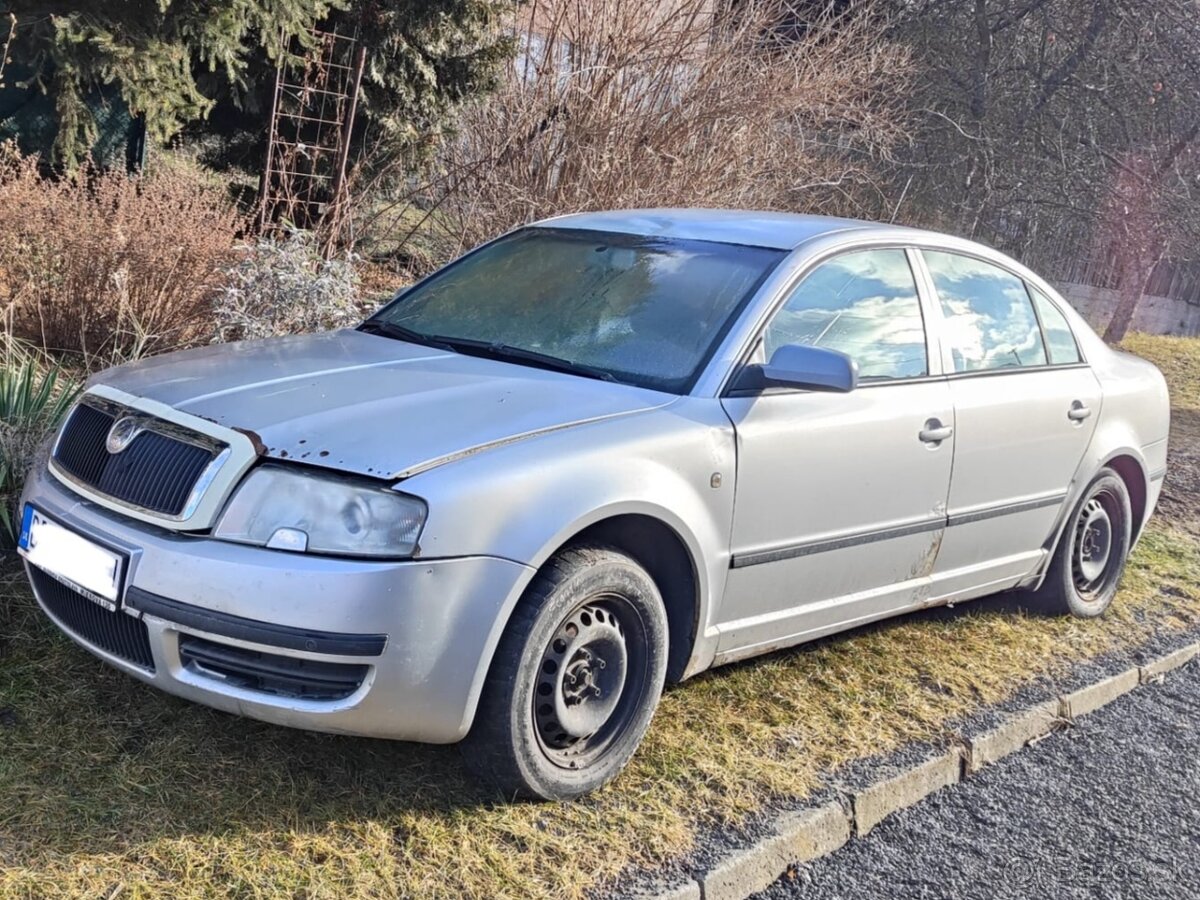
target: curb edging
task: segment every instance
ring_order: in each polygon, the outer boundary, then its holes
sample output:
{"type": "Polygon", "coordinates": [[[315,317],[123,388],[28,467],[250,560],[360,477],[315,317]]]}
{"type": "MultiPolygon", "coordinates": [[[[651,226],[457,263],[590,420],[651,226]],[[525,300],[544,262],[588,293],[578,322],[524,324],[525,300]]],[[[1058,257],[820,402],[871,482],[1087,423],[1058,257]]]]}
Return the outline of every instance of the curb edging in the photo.
{"type": "Polygon", "coordinates": [[[909,768],[900,774],[876,782],[852,796],[851,815],[855,836],[864,836],[889,815],[914,804],[940,788],[956,783],[961,779],[962,755],[957,748],[909,768]]]}
{"type": "Polygon", "coordinates": [[[1030,741],[1049,733],[1059,719],[1061,700],[1056,699],[1039,703],[1026,709],[1009,715],[995,728],[975,736],[965,739],[965,775],[972,775],[984,768],[1025,747],[1030,741]]]}
{"type": "Polygon", "coordinates": [[[997,727],[973,736],[955,735],[962,745],[924,760],[853,793],[845,804],[836,802],[781,814],[768,834],[721,857],[707,869],[654,886],[633,895],[644,900],[742,900],[770,886],[795,863],[807,862],[829,855],[855,837],[863,837],[888,817],[917,803],[941,788],[951,786],[1061,727],[1069,727],[1075,719],[1095,711],[1140,686],[1159,681],[1165,673],[1178,669],[1200,655],[1200,642],[1195,642],[1140,666],[1133,667],[1085,687],[1008,715],[997,727]]]}
{"type": "Polygon", "coordinates": [[[1184,647],[1157,659],[1144,666],[1139,667],[1139,673],[1142,684],[1153,681],[1165,673],[1181,667],[1200,653],[1200,643],[1196,643],[1184,647]]]}
{"type": "Polygon", "coordinates": [[[785,814],[777,824],[772,834],[741,852],[732,854],[719,862],[699,880],[700,896],[705,900],[740,900],[770,886],[791,863],[809,861],[829,854],[844,845],[851,837],[851,823],[840,803],[831,803],[821,807],[785,814]]]}

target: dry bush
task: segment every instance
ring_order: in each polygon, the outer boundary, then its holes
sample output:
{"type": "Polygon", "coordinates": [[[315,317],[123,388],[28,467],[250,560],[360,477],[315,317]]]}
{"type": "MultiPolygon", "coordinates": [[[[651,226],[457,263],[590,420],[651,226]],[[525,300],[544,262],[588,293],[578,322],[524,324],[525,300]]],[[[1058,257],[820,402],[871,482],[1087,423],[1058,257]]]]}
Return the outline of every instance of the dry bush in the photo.
{"type": "Polygon", "coordinates": [[[121,172],[89,173],[59,180],[40,177],[36,159],[19,157],[10,150],[0,156],[0,309],[16,335],[49,350],[79,353],[88,365],[127,358],[204,341],[211,329],[209,303],[222,268],[229,260],[240,221],[236,211],[209,179],[180,167],[160,167],[150,174],[132,178],[121,172]]]}
{"type": "MultiPolygon", "coordinates": [[[[882,38],[886,24],[863,2],[838,15],[813,11],[819,4],[750,0],[726,14],[715,13],[712,0],[583,0],[535,0],[523,8],[517,59],[498,91],[466,109],[455,137],[442,152],[439,180],[405,200],[433,209],[409,231],[422,239],[432,227],[451,236],[450,252],[532,219],[571,211],[628,207],[683,206],[761,208],[870,215],[880,206],[875,177],[904,133],[904,99],[910,67],[907,51],[882,38]]],[[[413,222],[411,210],[396,219],[413,222]]]]}
{"type": "Polygon", "coordinates": [[[263,238],[253,244],[238,247],[236,262],[225,269],[213,302],[214,341],[262,338],[351,326],[363,318],[367,305],[359,292],[359,277],[352,257],[324,259],[311,232],[296,230],[281,238],[263,238]]]}

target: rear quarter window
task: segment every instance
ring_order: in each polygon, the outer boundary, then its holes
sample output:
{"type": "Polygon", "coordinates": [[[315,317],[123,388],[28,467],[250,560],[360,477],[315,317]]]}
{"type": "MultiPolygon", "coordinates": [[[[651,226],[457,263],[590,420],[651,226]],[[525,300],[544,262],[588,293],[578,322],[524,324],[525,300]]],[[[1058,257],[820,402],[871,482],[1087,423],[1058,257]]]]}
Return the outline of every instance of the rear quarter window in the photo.
{"type": "Polygon", "coordinates": [[[1076,340],[1064,314],[1047,296],[1034,287],[1029,286],[1029,291],[1042,324],[1047,349],[1051,365],[1062,365],[1079,363],[1082,359],[1076,340]]]}

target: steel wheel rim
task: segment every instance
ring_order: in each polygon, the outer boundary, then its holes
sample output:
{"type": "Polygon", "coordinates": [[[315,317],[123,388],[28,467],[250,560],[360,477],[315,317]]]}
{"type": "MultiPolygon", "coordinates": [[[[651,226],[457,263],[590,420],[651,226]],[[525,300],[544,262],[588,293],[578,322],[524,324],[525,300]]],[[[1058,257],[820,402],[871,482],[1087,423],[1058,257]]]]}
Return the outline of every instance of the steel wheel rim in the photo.
{"type": "Polygon", "coordinates": [[[599,594],[584,600],[562,619],[540,657],[532,705],[534,731],[543,754],[553,763],[566,769],[579,769],[595,761],[613,745],[636,714],[647,676],[646,631],[641,616],[629,600],[618,594],[599,594]]]}
{"type": "Polygon", "coordinates": [[[1079,595],[1086,600],[1094,600],[1107,591],[1118,571],[1119,555],[1116,551],[1117,528],[1121,516],[1120,507],[1116,497],[1110,491],[1102,490],[1092,496],[1084,503],[1076,517],[1072,534],[1072,580],[1079,595]]]}

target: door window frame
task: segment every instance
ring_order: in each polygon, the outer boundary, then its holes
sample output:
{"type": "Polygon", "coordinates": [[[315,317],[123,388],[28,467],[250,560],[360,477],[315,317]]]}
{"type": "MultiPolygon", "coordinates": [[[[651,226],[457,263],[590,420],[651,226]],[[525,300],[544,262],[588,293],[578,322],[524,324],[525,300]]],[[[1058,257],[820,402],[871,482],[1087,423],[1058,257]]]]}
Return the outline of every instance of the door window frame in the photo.
{"type": "Polygon", "coordinates": [[[902,378],[881,378],[860,382],[855,390],[861,390],[925,382],[943,377],[944,359],[939,333],[932,327],[930,295],[923,285],[920,253],[916,247],[893,239],[879,243],[865,243],[850,247],[839,247],[817,257],[799,271],[782,286],[767,312],[740,354],[737,364],[732,367],[718,396],[723,397],[801,393],[810,393],[806,388],[775,386],[764,389],[734,389],[737,374],[746,366],[753,363],[753,357],[763,345],[766,331],[799,286],[820,267],[842,256],[866,252],[899,251],[904,253],[912,275],[925,338],[927,374],[902,378]]]}
{"type": "Polygon", "coordinates": [[[837,257],[850,253],[880,250],[901,250],[905,253],[914,277],[925,330],[929,374],[901,379],[879,379],[860,383],[855,390],[869,390],[927,382],[1021,375],[1029,373],[1090,367],[1085,350],[1053,289],[1046,290],[1001,261],[957,247],[944,247],[921,241],[906,242],[890,236],[876,240],[865,238],[853,245],[836,247],[818,255],[791,275],[777,291],[737,357],[736,363],[728,368],[716,394],[718,398],[799,393],[810,393],[805,388],[771,387],[765,390],[735,389],[737,378],[744,367],[753,363],[753,357],[763,343],[765,331],[800,283],[822,265],[837,257]],[[998,268],[1021,281],[1033,308],[1044,345],[1046,341],[1045,329],[1030,289],[1035,288],[1047,298],[1063,316],[1079,351],[1080,362],[1053,364],[1047,351],[1047,364],[956,372],[950,347],[944,339],[946,328],[938,294],[924,256],[925,251],[957,254],[998,268]]]}
{"type": "Polygon", "coordinates": [[[1082,347],[1068,318],[1059,306],[1049,294],[1033,285],[1027,280],[1022,280],[1030,300],[1041,331],[1047,359],[1047,367],[1062,368],[1076,366],[1085,361],[1082,347]],[[1078,360],[1071,363],[1053,363],[1048,334],[1039,307],[1038,298],[1035,293],[1043,298],[1058,313],[1073,343],[1078,360]]]}
{"type": "Polygon", "coordinates": [[[946,320],[932,274],[924,255],[927,251],[961,256],[991,266],[1020,281],[1035,317],[1044,349],[1046,362],[1042,364],[1017,366],[959,372],[955,370],[951,346],[948,341],[941,341],[943,378],[950,380],[979,377],[990,377],[1075,368],[1085,368],[1089,365],[1081,345],[1068,318],[1062,311],[1058,303],[1049,292],[1037,288],[1050,301],[1063,317],[1079,352],[1080,360],[1076,362],[1055,364],[1051,360],[1045,327],[1033,296],[1029,280],[1011,268],[985,256],[950,248],[923,245],[916,248],[924,290],[928,293],[939,337],[947,333],[946,320]]]}

